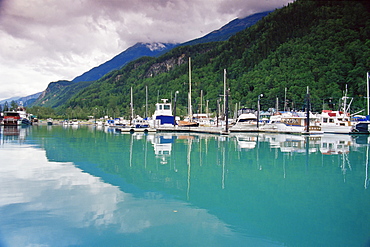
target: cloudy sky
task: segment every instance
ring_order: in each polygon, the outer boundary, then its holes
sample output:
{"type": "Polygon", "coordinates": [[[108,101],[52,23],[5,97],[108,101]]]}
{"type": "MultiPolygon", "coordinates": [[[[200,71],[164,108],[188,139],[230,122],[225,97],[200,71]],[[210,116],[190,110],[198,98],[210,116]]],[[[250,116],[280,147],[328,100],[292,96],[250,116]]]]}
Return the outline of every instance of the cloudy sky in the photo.
{"type": "Polygon", "coordinates": [[[183,42],[197,38],[219,28],[237,17],[241,18],[259,12],[276,9],[286,5],[294,0],[0,0],[0,100],[18,96],[25,96],[45,90],[50,82],[60,80],[71,80],[86,71],[103,63],[138,42],[183,42]]]}

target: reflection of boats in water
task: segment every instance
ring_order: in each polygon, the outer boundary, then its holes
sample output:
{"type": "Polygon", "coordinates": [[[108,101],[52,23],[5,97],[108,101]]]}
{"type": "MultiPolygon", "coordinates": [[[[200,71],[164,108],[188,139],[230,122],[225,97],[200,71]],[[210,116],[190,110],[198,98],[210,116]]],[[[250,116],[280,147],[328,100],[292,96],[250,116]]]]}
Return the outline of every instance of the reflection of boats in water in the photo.
{"type": "Polygon", "coordinates": [[[30,114],[27,114],[25,108],[23,107],[18,107],[17,110],[10,111],[6,111],[4,112],[3,125],[6,126],[12,126],[27,125],[31,125],[32,123],[30,119],[30,114]]]}
{"type": "Polygon", "coordinates": [[[151,139],[152,145],[153,143],[154,150],[156,157],[161,159],[160,163],[163,164],[167,164],[167,159],[171,154],[172,148],[172,144],[176,138],[176,136],[170,135],[156,135],[151,139]]]}
{"type": "Polygon", "coordinates": [[[239,150],[243,150],[254,149],[256,146],[258,138],[257,135],[245,135],[239,134],[235,136],[237,141],[238,147],[239,150]]]}
{"type": "Polygon", "coordinates": [[[324,135],[322,139],[321,140],[320,148],[320,152],[325,155],[339,154],[343,154],[351,152],[350,151],[350,146],[353,145],[353,139],[351,136],[347,135],[324,135]]]}
{"type": "MultiPolygon", "coordinates": [[[[360,144],[355,144],[356,137],[349,135],[326,134],[317,136],[306,136],[290,134],[264,133],[262,134],[244,133],[235,135],[239,150],[248,149],[252,149],[256,147],[257,142],[269,142],[270,148],[277,149],[284,153],[311,153],[320,152],[325,155],[349,153],[350,151],[350,146],[359,146],[360,144]]],[[[368,140],[360,136],[358,142],[368,145],[368,140]]]]}
{"type": "MultiPolygon", "coordinates": [[[[306,142],[308,137],[303,136],[299,135],[285,134],[276,134],[270,133],[272,134],[265,134],[261,135],[262,139],[263,140],[269,142],[271,148],[277,148],[281,150],[281,152],[290,153],[304,153],[307,151],[306,148],[306,142]]],[[[313,147],[309,149],[309,152],[317,152],[316,148],[313,147]]]]}
{"type": "Polygon", "coordinates": [[[3,131],[3,135],[6,136],[18,136],[20,133],[20,128],[19,128],[16,126],[4,126],[3,131]]]}
{"type": "Polygon", "coordinates": [[[24,140],[29,130],[29,126],[2,126],[1,129],[2,138],[1,136],[2,141],[7,140],[24,140]]]}

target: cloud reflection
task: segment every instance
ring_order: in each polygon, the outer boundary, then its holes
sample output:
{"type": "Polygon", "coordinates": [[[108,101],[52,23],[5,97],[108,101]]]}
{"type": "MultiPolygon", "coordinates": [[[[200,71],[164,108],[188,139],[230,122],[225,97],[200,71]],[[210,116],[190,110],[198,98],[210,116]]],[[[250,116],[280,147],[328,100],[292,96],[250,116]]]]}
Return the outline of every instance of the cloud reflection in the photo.
{"type": "Polygon", "coordinates": [[[191,242],[188,235],[195,237],[211,244],[216,239],[233,233],[225,224],[203,209],[194,208],[186,203],[164,198],[156,192],[147,192],[143,198],[138,198],[128,193],[122,192],[118,187],[105,183],[101,179],[84,172],[72,163],[65,163],[49,162],[46,158],[45,151],[28,145],[16,146],[8,145],[0,149],[1,157],[5,157],[0,169],[0,213],[5,216],[0,218],[0,237],[6,246],[50,246],[89,245],[89,241],[103,241],[112,234],[121,241],[137,241],[145,243],[149,238],[166,239],[170,241],[187,243],[191,242]],[[186,232],[186,236],[181,233],[186,232]]]}

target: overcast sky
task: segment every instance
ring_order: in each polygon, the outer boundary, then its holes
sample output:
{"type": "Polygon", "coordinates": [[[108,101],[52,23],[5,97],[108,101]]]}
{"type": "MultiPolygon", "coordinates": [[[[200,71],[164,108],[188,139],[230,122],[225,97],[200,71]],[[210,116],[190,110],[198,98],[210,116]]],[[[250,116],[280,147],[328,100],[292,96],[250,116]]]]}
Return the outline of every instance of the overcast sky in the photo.
{"type": "Polygon", "coordinates": [[[294,0],[0,0],[0,100],[16,96],[26,96],[45,90],[50,82],[60,80],[71,80],[92,68],[101,64],[138,42],[185,42],[203,36],[208,33],[219,28],[235,18],[241,18],[256,13],[279,8],[286,5],[294,0]]]}

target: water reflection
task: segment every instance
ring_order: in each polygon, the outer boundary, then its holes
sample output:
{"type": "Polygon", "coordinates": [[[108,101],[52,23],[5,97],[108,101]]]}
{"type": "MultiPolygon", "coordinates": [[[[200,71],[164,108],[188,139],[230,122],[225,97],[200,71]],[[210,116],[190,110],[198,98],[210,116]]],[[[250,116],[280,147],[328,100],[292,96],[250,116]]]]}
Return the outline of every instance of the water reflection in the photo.
{"type": "MultiPolygon", "coordinates": [[[[216,246],[225,241],[223,236],[231,236],[235,235],[225,224],[204,209],[195,208],[186,203],[168,198],[161,193],[152,191],[145,192],[139,197],[123,191],[118,187],[104,182],[99,178],[86,173],[69,162],[51,162],[46,160],[45,151],[26,145],[22,146],[22,158],[19,157],[19,151],[13,144],[1,149],[1,153],[7,153],[6,163],[1,165],[0,184],[2,191],[0,198],[1,223],[0,227],[2,246],[69,246],[73,245],[84,246],[117,246],[117,242],[111,242],[112,237],[119,241],[119,245],[123,244],[139,246],[151,246],[158,239],[169,245],[175,243],[197,246],[202,238],[202,245],[212,245],[216,246]],[[185,230],[186,234],[178,234],[185,230]]],[[[242,240],[237,238],[230,242],[238,243],[242,240]]],[[[264,243],[264,240],[252,240],[256,243],[264,243]]]]}
{"type": "Polygon", "coordinates": [[[37,229],[53,229],[52,239],[65,235],[61,240],[79,245],[112,245],[111,238],[126,245],[143,246],[190,246],[362,246],[368,241],[370,225],[368,208],[370,204],[368,170],[369,145],[367,136],[331,135],[308,137],[292,135],[262,134],[241,134],[226,136],[195,134],[172,134],[168,133],[148,134],[122,134],[92,127],[69,128],[40,126],[32,128],[25,140],[32,144],[19,146],[17,141],[3,143],[0,153],[13,165],[2,166],[2,185],[7,189],[1,195],[1,213],[12,216],[2,218],[0,231],[9,243],[21,238],[28,228],[32,230],[23,243],[48,244],[45,236],[38,236],[37,229]],[[20,151],[27,158],[19,164],[20,151]],[[12,227],[14,219],[18,222],[12,227]]]}
{"type": "Polygon", "coordinates": [[[0,129],[0,133],[1,143],[18,140],[20,142],[22,142],[31,130],[30,126],[1,126],[0,129]]]}

